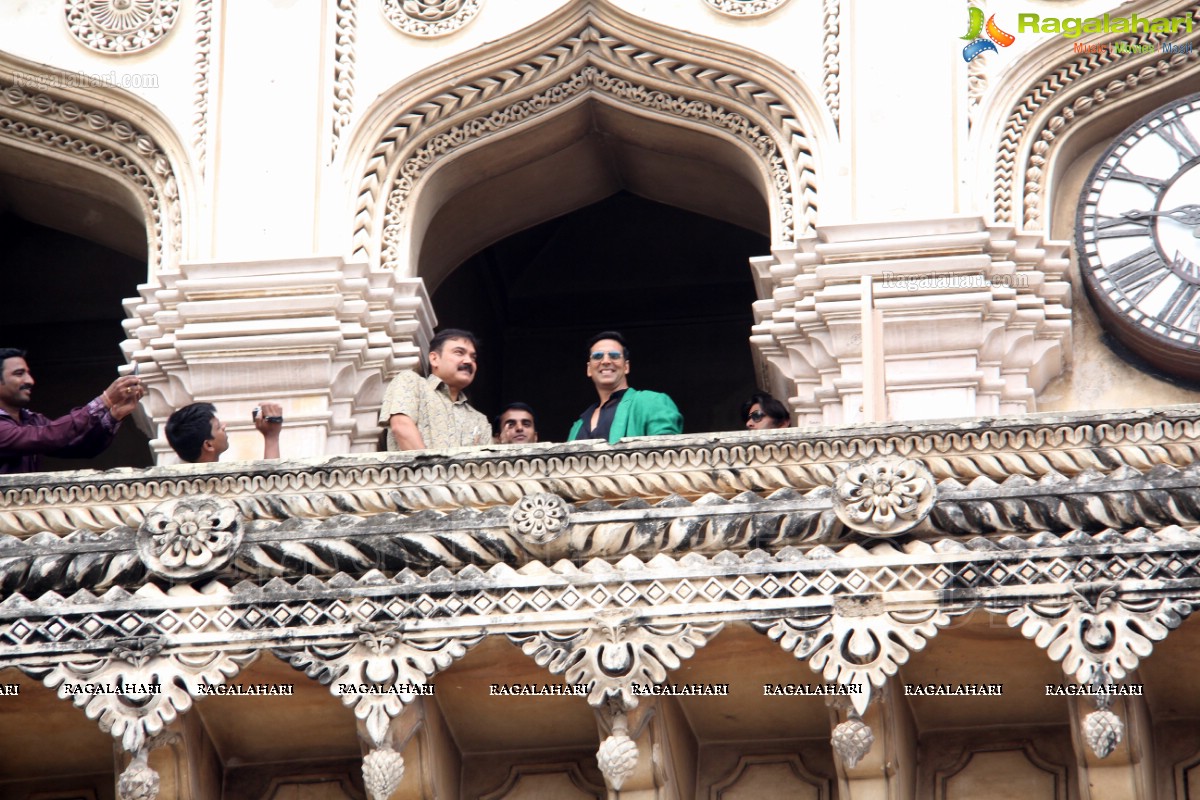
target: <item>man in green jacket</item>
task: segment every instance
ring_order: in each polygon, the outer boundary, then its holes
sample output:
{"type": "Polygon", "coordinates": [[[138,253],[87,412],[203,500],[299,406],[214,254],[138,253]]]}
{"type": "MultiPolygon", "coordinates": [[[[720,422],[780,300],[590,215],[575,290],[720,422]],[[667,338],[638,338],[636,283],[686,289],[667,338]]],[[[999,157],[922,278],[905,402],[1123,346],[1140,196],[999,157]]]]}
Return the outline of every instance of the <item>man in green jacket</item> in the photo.
{"type": "Polygon", "coordinates": [[[612,444],[624,437],[682,433],[683,420],[678,408],[669,396],[658,392],[638,390],[629,387],[627,377],[630,370],[629,352],[622,334],[615,331],[603,331],[589,339],[587,373],[592,380],[599,395],[598,402],[587,409],[572,427],[568,440],[593,439],[605,439],[612,444]]]}

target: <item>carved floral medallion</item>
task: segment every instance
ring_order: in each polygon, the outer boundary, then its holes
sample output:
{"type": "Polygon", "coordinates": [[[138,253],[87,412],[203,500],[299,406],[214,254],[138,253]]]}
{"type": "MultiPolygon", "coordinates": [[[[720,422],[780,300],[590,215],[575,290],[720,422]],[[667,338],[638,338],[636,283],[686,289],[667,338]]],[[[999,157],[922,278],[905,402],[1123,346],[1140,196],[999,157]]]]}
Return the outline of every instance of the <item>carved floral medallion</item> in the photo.
{"type": "Polygon", "coordinates": [[[477,14],[482,4],[482,0],[382,0],[382,10],[388,20],[399,30],[410,35],[422,37],[435,37],[450,34],[464,26],[477,14]]]}
{"type": "Polygon", "coordinates": [[[153,508],[147,515],[137,535],[138,554],[151,572],[173,579],[190,579],[219,570],[235,556],[243,536],[240,514],[235,504],[224,499],[201,495],[193,497],[166,501],[153,508]]]}
{"type": "Polygon", "coordinates": [[[915,527],[928,515],[934,504],[936,492],[933,477],[924,466],[915,460],[893,457],[887,457],[861,461],[850,465],[837,477],[834,487],[834,511],[843,523],[854,530],[874,536],[893,536],[915,527]]]}
{"type": "Polygon", "coordinates": [[[707,5],[718,12],[729,16],[740,17],[751,17],[764,15],[770,13],[785,4],[788,0],[703,0],[707,5]]]}
{"type": "Polygon", "coordinates": [[[509,528],[512,533],[536,544],[545,544],[559,537],[568,527],[570,510],[568,505],[558,496],[548,493],[537,493],[523,497],[513,506],[509,516],[509,528]]]}
{"type": "Polygon", "coordinates": [[[68,0],[65,11],[67,24],[72,35],[85,46],[98,52],[114,54],[134,53],[148,49],[163,39],[175,24],[179,9],[179,0],[68,0]]]}

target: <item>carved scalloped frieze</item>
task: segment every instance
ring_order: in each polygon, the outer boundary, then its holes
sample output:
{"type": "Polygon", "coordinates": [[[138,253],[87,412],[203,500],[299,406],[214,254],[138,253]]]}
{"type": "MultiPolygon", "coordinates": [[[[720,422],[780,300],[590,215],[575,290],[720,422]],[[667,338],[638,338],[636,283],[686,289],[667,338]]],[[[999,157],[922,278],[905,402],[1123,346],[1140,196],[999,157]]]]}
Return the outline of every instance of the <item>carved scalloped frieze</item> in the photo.
{"type": "Polygon", "coordinates": [[[1116,582],[1071,588],[1071,595],[1021,606],[1008,612],[1007,623],[1046,651],[1053,660],[1060,662],[1065,673],[1081,683],[1105,685],[1122,680],[1153,650],[1154,643],[1162,640],[1190,614],[1195,603],[1195,598],[1154,596],[1142,598],[1120,596],[1116,582]]]}
{"type": "Polygon", "coordinates": [[[376,749],[384,746],[389,725],[417,695],[432,676],[448,667],[481,640],[482,636],[442,638],[434,640],[410,639],[397,625],[368,623],[356,625],[354,640],[334,644],[286,646],[274,649],[275,654],[324,685],[362,720],[376,749]]]}
{"type": "Polygon", "coordinates": [[[65,12],[68,29],[76,40],[90,49],[102,53],[115,55],[140,52],[154,46],[166,36],[175,24],[179,11],[179,0],[66,0],[65,12]]]}
{"type": "Polygon", "coordinates": [[[886,610],[880,599],[859,597],[835,600],[833,613],[809,617],[787,617],[771,621],[755,621],[753,625],[798,659],[808,661],[811,668],[829,682],[836,682],[849,688],[851,705],[861,716],[875,693],[907,661],[910,653],[922,650],[930,640],[958,614],[937,608],[910,610],[886,610]]]}
{"type": "Polygon", "coordinates": [[[460,29],[471,21],[478,13],[484,0],[381,0],[383,14],[397,30],[413,36],[429,38],[447,35],[460,29]]]}
{"type": "Polygon", "coordinates": [[[71,701],[117,740],[127,752],[137,753],[146,747],[149,739],[191,707],[194,698],[202,694],[201,686],[221,686],[259,655],[254,649],[207,650],[196,652],[163,652],[163,640],[155,635],[119,639],[106,655],[100,656],[78,652],[55,663],[29,663],[20,665],[22,670],[58,692],[58,697],[71,701]]]}
{"type": "Polygon", "coordinates": [[[158,143],[130,120],[115,118],[101,108],[85,108],[73,100],[53,96],[46,91],[30,92],[10,80],[0,80],[0,136],[17,139],[26,147],[46,150],[57,156],[80,161],[115,175],[140,198],[145,207],[151,275],[163,266],[177,263],[181,246],[182,218],[178,183],[173,165],[158,143]]]}
{"type": "Polygon", "coordinates": [[[563,633],[544,631],[528,634],[509,634],[509,638],[537,663],[557,675],[564,675],[568,684],[589,686],[588,702],[594,707],[601,707],[611,698],[625,710],[636,707],[639,699],[633,684],[648,686],[662,682],[670,671],[676,669],[722,629],[723,622],[663,624],[637,623],[632,615],[616,611],[599,615],[594,625],[587,628],[563,633]]]}
{"type": "Polygon", "coordinates": [[[992,202],[996,221],[1006,223],[1019,222],[1027,230],[1044,229],[1049,223],[1044,217],[1045,169],[1067,129],[1080,119],[1087,118],[1117,99],[1124,100],[1151,87],[1159,81],[1194,66],[1200,55],[1200,37],[1175,37],[1171,44],[1192,45],[1186,52],[1162,53],[1161,43],[1172,38],[1170,34],[1140,31],[1120,40],[1130,46],[1130,53],[1115,52],[1113,47],[1083,54],[1073,54],[1069,48],[1061,48],[1067,57],[1054,65],[1014,102],[1003,127],[996,155],[992,202]]]}

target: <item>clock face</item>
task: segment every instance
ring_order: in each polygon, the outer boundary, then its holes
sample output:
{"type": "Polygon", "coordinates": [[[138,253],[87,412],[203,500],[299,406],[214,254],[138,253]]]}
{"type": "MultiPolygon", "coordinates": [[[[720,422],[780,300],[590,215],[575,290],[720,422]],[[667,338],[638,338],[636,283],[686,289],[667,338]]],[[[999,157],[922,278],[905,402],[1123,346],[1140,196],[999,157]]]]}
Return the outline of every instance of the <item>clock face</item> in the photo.
{"type": "Polygon", "coordinates": [[[1163,370],[1187,377],[1200,377],[1200,94],[1193,94],[1154,111],[1123,132],[1093,169],[1083,189],[1075,232],[1081,271],[1090,298],[1109,328],[1136,352],[1163,370]]]}

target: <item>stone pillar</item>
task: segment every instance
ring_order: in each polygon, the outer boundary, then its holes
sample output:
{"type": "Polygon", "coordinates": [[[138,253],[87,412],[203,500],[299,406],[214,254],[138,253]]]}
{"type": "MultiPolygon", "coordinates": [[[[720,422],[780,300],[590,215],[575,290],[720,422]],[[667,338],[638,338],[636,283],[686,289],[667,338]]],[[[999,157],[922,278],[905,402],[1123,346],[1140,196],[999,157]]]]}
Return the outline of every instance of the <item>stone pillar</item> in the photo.
{"type": "Polygon", "coordinates": [[[309,457],[378,450],[377,416],[386,382],[399,370],[417,368],[436,321],[422,280],[397,278],[393,272],[335,258],[307,258],[268,262],[190,263],[139,289],[140,298],[126,301],[126,357],[138,370],[149,392],[138,421],[147,432],[160,464],[179,461],[163,437],[163,426],[171,411],[194,401],[213,402],[230,432],[230,458],[262,458],[262,440],[253,427],[250,410],[261,401],[279,401],[286,417],[280,447],[284,457],[309,457]]]}
{"type": "Polygon", "coordinates": [[[751,342],[762,385],[788,401],[799,425],[844,425],[863,421],[863,369],[879,368],[864,353],[863,277],[870,277],[873,302],[882,319],[882,370],[887,421],[1036,412],[1038,392],[1069,366],[1071,327],[1070,296],[1064,244],[1045,244],[1038,235],[1017,233],[1010,227],[988,227],[981,218],[956,217],[904,223],[868,223],[827,227],[770,256],[751,260],[758,294],[751,342]]]}

